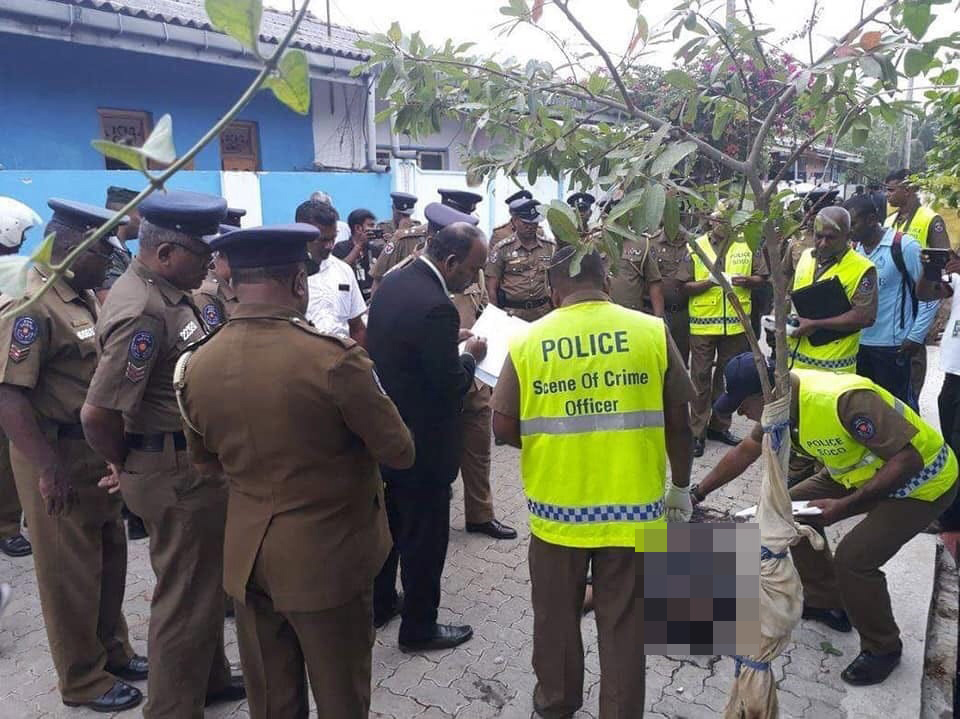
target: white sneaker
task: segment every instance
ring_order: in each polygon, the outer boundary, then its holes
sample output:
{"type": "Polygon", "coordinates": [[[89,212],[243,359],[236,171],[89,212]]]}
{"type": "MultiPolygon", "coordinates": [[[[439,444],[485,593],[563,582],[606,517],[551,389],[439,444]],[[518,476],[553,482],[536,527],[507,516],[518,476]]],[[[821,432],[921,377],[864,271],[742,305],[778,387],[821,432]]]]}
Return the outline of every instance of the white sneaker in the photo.
{"type": "Polygon", "coordinates": [[[0,617],[2,617],[5,609],[11,598],[12,590],[9,584],[5,583],[0,583],[0,617]]]}

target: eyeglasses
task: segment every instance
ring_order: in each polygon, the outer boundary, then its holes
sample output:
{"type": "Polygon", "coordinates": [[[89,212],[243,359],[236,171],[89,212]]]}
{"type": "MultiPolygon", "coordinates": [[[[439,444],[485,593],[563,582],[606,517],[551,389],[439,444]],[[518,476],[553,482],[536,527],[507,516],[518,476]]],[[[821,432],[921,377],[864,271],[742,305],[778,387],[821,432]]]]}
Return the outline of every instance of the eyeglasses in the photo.
{"type": "Polygon", "coordinates": [[[209,247],[202,251],[198,251],[186,244],[174,241],[169,241],[164,244],[174,245],[183,249],[195,257],[209,260],[212,256],[212,251],[209,247]]]}

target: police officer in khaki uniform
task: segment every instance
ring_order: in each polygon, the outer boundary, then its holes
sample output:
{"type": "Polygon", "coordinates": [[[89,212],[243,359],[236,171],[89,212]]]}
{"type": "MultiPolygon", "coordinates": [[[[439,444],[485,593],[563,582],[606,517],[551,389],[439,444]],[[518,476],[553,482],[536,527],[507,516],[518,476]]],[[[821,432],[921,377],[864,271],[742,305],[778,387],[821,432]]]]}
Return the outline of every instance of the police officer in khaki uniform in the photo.
{"type": "MultiPolygon", "coordinates": [[[[489,241],[490,247],[494,247],[499,242],[512,236],[514,231],[511,221],[510,220],[494,228],[489,241]]],[[[509,209],[514,201],[526,199],[533,199],[532,193],[528,190],[520,190],[508,196],[505,201],[509,209]]],[[[511,220],[514,215],[511,210],[510,214],[511,220]]]]}
{"type": "Polygon", "coordinates": [[[376,229],[382,231],[384,240],[389,241],[396,232],[422,224],[411,217],[418,199],[415,195],[401,192],[390,192],[392,204],[392,218],[388,221],[382,221],[376,224],[376,229]]]}
{"type": "Polygon", "coordinates": [[[655,258],[662,280],[662,289],[664,301],[664,318],[672,337],[685,364],[689,361],[689,326],[688,299],[682,291],[683,282],[681,278],[689,260],[689,251],[682,229],[672,240],[662,231],[650,238],[650,248],[655,258]]]}
{"type": "Polygon", "coordinates": [[[372,582],[390,547],[378,462],[401,469],[413,465],[413,439],[391,400],[383,394],[368,355],[353,340],[320,334],[304,317],[307,301],[306,243],[319,235],[312,225],[298,224],[242,230],[213,240],[215,248],[228,256],[240,303],[226,326],[183,360],[177,372],[192,458],[200,473],[229,476],[230,504],[225,541],[224,582],[237,604],[237,633],[252,717],[308,717],[307,676],[321,717],[367,717],[371,690],[372,582]],[[296,388],[297,403],[276,387],[296,388]],[[256,360],[235,364],[237,356],[256,360]],[[257,437],[256,444],[242,438],[257,437]]]}
{"type": "MultiPolygon", "coordinates": [[[[147,677],[147,659],[132,652],[122,611],[126,574],[127,552],[119,497],[109,495],[96,485],[107,469],[104,462],[85,442],[79,414],[96,364],[95,326],[99,305],[92,290],[102,284],[111,250],[121,247],[115,237],[89,248],[73,263],[71,279],[59,279],[37,302],[0,322],[0,336],[10,337],[9,348],[0,359],[0,424],[10,440],[10,453],[18,491],[22,499],[34,545],[34,560],[45,627],[63,702],[69,706],[84,706],[99,712],[115,712],[131,708],[143,701],[141,691],[118,679],[141,680],[147,677]]],[[[109,219],[113,213],[97,207],[54,199],[48,203],[55,213],[45,232],[55,234],[53,262],[59,262],[84,239],[85,233],[109,219]]],[[[48,281],[39,267],[29,270],[28,296],[48,281]]],[[[0,311],[10,310],[16,303],[8,299],[0,311]]]]}
{"type": "Polygon", "coordinates": [[[637,240],[624,240],[619,261],[616,267],[610,266],[610,297],[614,302],[630,309],[645,311],[647,301],[655,316],[664,317],[664,304],[663,285],[658,263],[651,253],[651,243],[648,237],[642,236],[637,240]]]}
{"type": "MultiPolygon", "coordinates": [[[[826,624],[836,631],[849,632],[852,625],[860,635],[861,652],[840,674],[845,683],[861,686],[883,682],[900,661],[902,644],[881,567],[954,500],[957,490],[957,460],[939,432],[883,388],[862,376],[813,370],[794,370],[791,374],[791,444],[796,449],[820,460],[826,468],[790,489],[791,500],[807,500],[823,513],[803,520],[821,528],[856,515],[867,515],[842,538],[832,556],[828,547],[819,552],[806,540],[790,548],[803,585],[803,617],[826,624]]],[[[717,402],[720,412],[737,411],[757,423],[749,437],[725,455],[697,488],[700,498],[737,477],[761,454],[762,430],[759,423],[763,405],[759,374],[750,352],[732,359],[725,369],[726,392],[717,402]]]]}
{"type": "Polygon", "coordinates": [[[582,234],[588,231],[592,212],[592,208],[596,201],[595,196],[589,193],[583,192],[576,192],[567,197],[566,202],[577,211],[579,218],[579,229],[582,234]]]}
{"type": "Polygon", "coordinates": [[[130,510],[142,517],[150,534],[150,558],[157,580],[151,603],[149,642],[152,659],[144,717],[201,718],[205,703],[245,697],[242,681],[231,677],[223,646],[223,602],[222,575],[226,488],[220,479],[200,476],[190,464],[172,382],[174,363],[185,348],[206,336],[203,321],[190,293],[203,282],[212,253],[205,238],[215,235],[227,209],[221,198],[191,192],[169,191],[151,195],[141,206],[140,253],[112,289],[97,324],[99,361],[83,410],[84,431],[91,444],[110,464],[111,474],[100,483],[115,492],[118,486],[130,510]]]}
{"type": "MultiPolygon", "coordinates": [[[[195,303],[199,309],[207,333],[211,333],[227,321],[238,303],[236,293],[230,284],[231,274],[229,263],[219,252],[213,252],[210,269],[199,289],[194,292],[195,303]]],[[[220,225],[219,234],[223,235],[238,228],[225,225],[220,225]]]]}
{"type": "Polygon", "coordinates": [[[527,321],[533,321],[547,314],[552,308],[546,282],[546,269],[556,248],[554,241],[544,236],[540,231],[540,223],[544,217],[539,213],[537,200],[523,199],[511,204],[513,235],[494,246],[490,253],[485,271],[488,297],[491,303],[527,321]]]}

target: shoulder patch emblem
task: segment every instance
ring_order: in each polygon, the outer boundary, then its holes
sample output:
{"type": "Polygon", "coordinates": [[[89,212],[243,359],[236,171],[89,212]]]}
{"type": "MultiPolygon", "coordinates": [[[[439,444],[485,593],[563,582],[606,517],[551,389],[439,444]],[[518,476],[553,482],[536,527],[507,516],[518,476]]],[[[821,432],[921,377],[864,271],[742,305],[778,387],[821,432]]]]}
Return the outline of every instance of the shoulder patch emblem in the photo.
{"type": "Polygon", "coordinates": [[[216,304],[211,303],[206,305],[202,309],[202,315],[205,321],[212,327],[219,326],[223,321],[220,311],[216,304]]]}
{"type": "Polygon", "coordinates": [[[382,253],[383,254],[388,256],[392,254],[395,248],[395,245],[393,241],[388,241],[383,248],[382,253]]]}
{"type": "MultiPolygon", "coordinates": [[[[153,353],[155,342],[153,334],[148,331],[139,331],[134,334],[130,344],[129,353],[129,358],[135,362],[143,363],[149,360],[153,353]]],[[[132,363],[128,365],[128,378],[130,368],[132,363]]]]}
{"type": "Polygon", "coordinates": [[[933,224],[932,227],[933,231],[937,233],[943,233],[945,230],[945,225],[943,220],[938,218],[933,224]]]}
{"type": "Polygon", "coordinates": [[[873,276],[868,272],[862,278],[859,285],[859,289],[863,291],[868,291],[874,288],[874,283],[873,276]]]}
{"type": "Polygon", "coordinates": [[[13,341],[22,346],[29,346],[37,339],[38,333],[38,327],[36,322],[32,317],[26,316],[22,316],[15,321],[13,329],[13,341]]]}
{"type": "Polygon", "coordinates": [[[868,417],[862,416],[858,416],[852,421],[852,426],[855,436],[860,439],[869,440],[875,436],[876,430],[874,423],[868,417]]]}

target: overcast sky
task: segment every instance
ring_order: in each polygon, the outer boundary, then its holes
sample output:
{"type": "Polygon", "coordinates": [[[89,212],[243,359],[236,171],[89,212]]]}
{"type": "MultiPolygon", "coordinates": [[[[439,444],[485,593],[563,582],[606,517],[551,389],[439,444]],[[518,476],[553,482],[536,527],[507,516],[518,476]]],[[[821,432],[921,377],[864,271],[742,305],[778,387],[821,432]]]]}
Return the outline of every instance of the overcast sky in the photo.
{"type": "MultiPolygon", "coordinates": [[[[560,64],[562,55],[542,33],[530,27],[519,27],[508,37],[494,27],[507,19],[498,11],[508,0],[328,0],[332,22],[364,30],[383,32],[397,19],[406,33],[419,30],[427,43],[442,44],[448,36],[457,42],[475,41],[479,51],[524,59],[534,57],[560,64]]],[[[626,0],[571,0],[571,7],[588,30],[611,52],[618,55],[625,50],[631,36],[635,15],[626,0]]],[[[799,31],[810,16],[815,0],[752,0],[751,5],[758,22],[772,25],[777,29],[768,39],[804,60],[810,56],[806,37],[784,42],[784,38],[799,31]]],[[[820,18],[814,38],[814,53],[822,52],[829,44],[828,35],[841,35],[859,20],[861,0],[819,0],[820,18]]],[[[585,47],[576,32],[557,8],[548,5],[540,23],[568,42],[568,46],[585,47]]],[[[653,30],[667,17],[676,0],[641,0],[641,9],[653,30]]],[[[951,29],[960,29],[960,20],[952,4],[934,7],[940,16],[933,26],[937,34],[942,34],[946,22],[951,29]]],[[[668,66],[672,63],[672,49],[665,46],[652,52],[647,60],[655,65],[668,66]]],[[[311,0],[310,10],[316,16],[326,18],[326,0],[311,0]]],[[[266,4],[289,11],[292,1],[299,5],[303,0],[265,0],[266,4]]],[[[709,0],[718,19],[722,21],[725,3],[721,0],[709,0]]],[[[865,0],[867,12],[881,4],[881,0],[865,0]]],[[[745,0],[737,0],[738,12],[744,12],[745,0]]]]}

